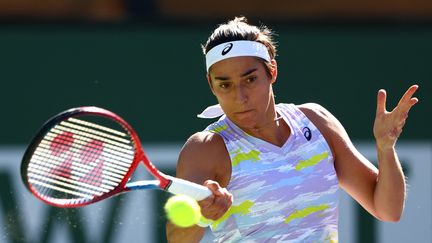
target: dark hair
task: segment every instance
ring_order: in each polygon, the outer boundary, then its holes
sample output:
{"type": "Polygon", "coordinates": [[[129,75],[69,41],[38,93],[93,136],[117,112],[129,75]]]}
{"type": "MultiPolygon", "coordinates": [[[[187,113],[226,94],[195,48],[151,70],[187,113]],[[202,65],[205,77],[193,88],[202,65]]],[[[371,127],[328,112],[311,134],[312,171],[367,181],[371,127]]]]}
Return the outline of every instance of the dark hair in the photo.
{"type": "Polygon", "coordinates": [[[212,48],[220,44],[227,42],[239,40],[247,40],[259,42],[263,44],[267,47],[271,59],[274,59],[276,55],[276,46],[273,40],[273,33],[270,29],[263,25],[259,26],[252,25],[247,23],[247,18],[243,17],[236,17],[226,23],[219,25],[213,32],[208,39],[205,45],[202,45],[204,55],[208,53],[212,48]]]}

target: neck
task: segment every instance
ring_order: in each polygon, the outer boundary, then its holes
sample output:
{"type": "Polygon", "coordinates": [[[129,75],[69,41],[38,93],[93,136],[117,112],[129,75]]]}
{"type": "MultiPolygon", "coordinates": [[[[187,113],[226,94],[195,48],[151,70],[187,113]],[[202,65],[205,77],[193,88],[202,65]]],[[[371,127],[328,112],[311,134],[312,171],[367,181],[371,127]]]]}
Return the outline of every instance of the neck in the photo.
{"type": "Polygon", "coordinates": [[[251,128],[245,129],[245,132],[253,136],[261,139],[277,146],[281,147],[285,143],[288,138],[290,134],[290,130],[288,126],[283,120],[282,117],[277,115],[273,120],[259,126],[251,128]]]}
{"type": "Polygon", "coordinates": [[[280,120],[282,120],[282,116],[279,116],[277,113],[276,116],[273,120],[274,121],[270,121],[260,126],[257,126],[250,129],[258,133],[259,133],[264,130],[268,128],[270,129],[275,128],[281,127],[280,126],[280,120]]]}

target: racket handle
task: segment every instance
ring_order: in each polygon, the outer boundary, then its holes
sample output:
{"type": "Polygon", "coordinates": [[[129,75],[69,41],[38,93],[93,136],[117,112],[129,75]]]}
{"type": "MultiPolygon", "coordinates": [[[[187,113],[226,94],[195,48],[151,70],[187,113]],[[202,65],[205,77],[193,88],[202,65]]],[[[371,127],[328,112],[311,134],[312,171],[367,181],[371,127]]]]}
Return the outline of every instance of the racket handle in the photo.
{"type": "Polygon", "coordinates": [[[198,184],[185,180],[178,178],[172,177],[168,178],[170,179],[172,183],[170,185],[166,190],[171,193],[176,194],[180,194],[189,196],[193,198],[198,201],[202,200],[212,195],[212,193],[208,188],[198,184]]]}

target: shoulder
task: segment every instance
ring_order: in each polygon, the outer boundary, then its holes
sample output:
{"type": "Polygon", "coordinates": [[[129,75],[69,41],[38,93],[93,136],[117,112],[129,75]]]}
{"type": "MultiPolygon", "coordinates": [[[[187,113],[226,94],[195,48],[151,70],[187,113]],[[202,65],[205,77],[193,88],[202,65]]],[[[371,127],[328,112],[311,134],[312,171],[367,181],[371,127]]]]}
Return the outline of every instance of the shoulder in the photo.
{"type": "Polygon", "coordinates": [[[334,149],[342,142],[349,140],[348,135],[345,130],[343,126],[339,121],[332,113],[322,106],[316,103],[306,103],[297,106],[320,131],[331,147],[334,149]]]}
{"type": "Polygon", "coordinates": [[[325,115],[325,113],[329,113],[324,107],[319,104],[315,103],[305,103],[303,104],[297,105],[297,109],[298,107],[302,112],[307,113],[311,115],[325,115]]]}
{"type": "Polygon", "coordinates": [[[225,146],[224,139],[217,134],[207,131],[201,131],[203,132],[198,132],[189,137],[189,138],[181,149],[177,166],[177,176],[186,179],[202,184],[204,181],[209,179],[218,181],[221,185],[225,186],[228,183],[226,175],[230,175],[230,158],[225,146]]]}
{"type": "Polygon", "coordinates": [[[215,133],[208,131],[201,131],[203,132],[198,132],[189,137],[182,149],[182,153],[189,153],[191,152],[195,154],[196,153],[201,154],[203,151],[208,152],[215,152],[224,148],[224,142],[222,137],[215,133]]]}
{"type": "Polygon", "coordinates": [[[335,122],[337,122],[337,119],[325,108],[319,104],[315,103],[304,103],[306,104],[297,105],[298,108],[319,128],[322,126],[329,125],[335,122]]]}

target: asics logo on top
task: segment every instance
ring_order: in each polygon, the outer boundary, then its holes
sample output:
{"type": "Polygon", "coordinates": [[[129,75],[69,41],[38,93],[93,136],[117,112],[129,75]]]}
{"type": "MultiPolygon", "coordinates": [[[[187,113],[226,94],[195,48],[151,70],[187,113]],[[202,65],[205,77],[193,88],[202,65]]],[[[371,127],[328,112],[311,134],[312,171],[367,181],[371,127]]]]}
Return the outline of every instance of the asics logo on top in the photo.
{"type": "Polygon", "coordinates": [[[221,53],[222,55],[226,55],[232,48],[233,47],[233,43],[228,43],[224,48],[221,53]]]}
{"type": "Polygon", "coordinates": [[[310,128],[306,127],[305,127],[302,129],[303,133],[303,134],[307,140],[308,141],[310,141],[312,137],[312,134],[310,128]]]}

